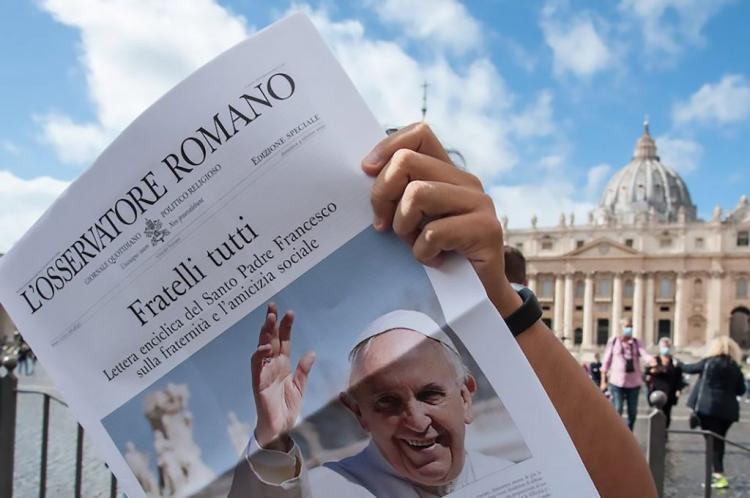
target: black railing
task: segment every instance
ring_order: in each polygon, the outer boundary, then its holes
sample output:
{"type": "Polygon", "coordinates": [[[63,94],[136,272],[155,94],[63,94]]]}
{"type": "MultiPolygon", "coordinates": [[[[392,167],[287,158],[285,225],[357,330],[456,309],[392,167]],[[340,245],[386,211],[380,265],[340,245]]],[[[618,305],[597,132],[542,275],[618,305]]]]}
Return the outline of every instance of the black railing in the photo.
{"type": "Polygon", "coordinates": [[[705,436],[704,481],[704,498],[711,498],[712,490],[712,480],[713,448],[716,440],[722,440],[724,443],[743,450],[750,458],[750,448],[736,442],[729,440],[722,436],[711,431],[694,429],[690,430],[684,430],[666,429],[666,417],[661,409],[667,400],[666,395],[660,391],[656,391],[651,394],[650,400],[654,408],[649,416],[647,447],[647,458],[656,485],[659,498],[664,496],[665,461],[666,457],[666,440],[667,434],[683,434],[705,436]]]}
{"type": "MultiPolygon", "coordinates": [[[[18,399],[19,394],[41,396],[43,401],[42,411],[38,497],[43,498],[47,497],[49,459],[49,437],[51,402],[67,407],[64,401],[47,392],[40,390],[18,388],[18,380],[14,372],[17,361],[12,355],[4,355],[0,360],[0,496],[7,498],[13,498],[14,456],[15,452],[18,399]],[[6,371],[3,376],[2,370],[6,371]]],[[[74,482],[74,498],[81,498],[83,489],[84,430],[81,425],[77,423],[74,482]]],[[[110,472],[110,498],[116,498],[118,493],[117,479],[110,472]]]]}

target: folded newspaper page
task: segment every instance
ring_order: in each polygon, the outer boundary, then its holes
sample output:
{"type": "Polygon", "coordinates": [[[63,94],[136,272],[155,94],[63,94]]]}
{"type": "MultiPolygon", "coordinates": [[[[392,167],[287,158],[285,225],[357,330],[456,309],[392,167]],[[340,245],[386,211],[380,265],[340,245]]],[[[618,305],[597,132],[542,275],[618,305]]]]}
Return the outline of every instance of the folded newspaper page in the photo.
{"type": "Polygon", "coordinates": [[[438,269],[424,268],[393,234],[380,233],[371,228],[370,179],[360,171],[360,160],[385,134],[306,17],[299,13],[277,23],[216,58],[168,93],[130,125],[0,262],[0,298],[130,498],[135,497],[476,497],[590,497],[598,494],[548,398],[467,261],[452,256],[438,269]],[[257,428],[281,423],[295,425],[282,450],[266,443],[257,428]],[[306,382],[302,397],[288,391],[289,373],[306,382]],[[359,403],[366,394],[376,401],[359,403]]]}

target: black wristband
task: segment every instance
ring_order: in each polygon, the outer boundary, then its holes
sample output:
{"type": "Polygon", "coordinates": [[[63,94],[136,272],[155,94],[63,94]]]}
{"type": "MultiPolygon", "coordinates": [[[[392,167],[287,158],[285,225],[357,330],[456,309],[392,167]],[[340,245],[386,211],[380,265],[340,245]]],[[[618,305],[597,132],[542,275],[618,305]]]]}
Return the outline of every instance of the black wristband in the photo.
{"type": "Polygon", "coordinates": [[[516,337],[529,328],[541,318],[543,314],[542,310],[533,292],[529,289],[524,287],[516,291],[523,301],[523,304],[504,320],[513,336],[516,337]]]}

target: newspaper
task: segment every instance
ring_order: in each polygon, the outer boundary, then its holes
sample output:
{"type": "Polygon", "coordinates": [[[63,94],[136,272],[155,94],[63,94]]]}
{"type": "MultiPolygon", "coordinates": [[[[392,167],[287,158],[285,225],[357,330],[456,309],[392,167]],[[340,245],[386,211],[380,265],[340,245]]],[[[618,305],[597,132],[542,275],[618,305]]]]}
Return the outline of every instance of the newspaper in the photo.
{"type": "Polygon", "coordinates": [[[450,256],[438,270],[421,266],[396,236],[373,231],[369,195],[372,180],[360,171],[360,160],[385,134],[307,18],[298,13],[271,26],[216,58],[169,92],[131,124],[0,262],[0,300],[54,379],[60,391],[129,496],[414,496],[499,497],[598,496],[552,405],[467,261],[450,256]],[[292,336],[284,342],[293,369],[301,357],[309,373],[287,453],[260,448],[254,434],[259,410],[250,364],[267,330],[270,309],[276,320],[293,310],[292,336]],[[375,416],[346,398],[356,369],[361,375],[368,363],[349,356],[367,328],[370,359],[394,353],[371,378],[432,386],[417,399],[379,398],[375,416]],[[291,461],[292,473],[275,484],[272,476],[291,461]],[[400,416],[406,429],[387,425],[400,416]],[[409,403],[430,405],[421,412],[409,403]]]}

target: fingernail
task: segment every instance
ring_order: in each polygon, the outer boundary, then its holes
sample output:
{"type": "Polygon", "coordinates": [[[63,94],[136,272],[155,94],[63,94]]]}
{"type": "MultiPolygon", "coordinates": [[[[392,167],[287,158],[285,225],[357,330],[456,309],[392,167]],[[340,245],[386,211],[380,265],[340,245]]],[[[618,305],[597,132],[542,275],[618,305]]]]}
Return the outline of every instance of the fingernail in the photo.
{"type": "Polygon", "coordinates": [[[383,229],[384,225],[383,219],[376,215],[374,218],[373,223],[373,227],[377,230],[379,231],[383,229]]]}
{"type": "Polygon", "coordinates": [[[368,153],[363,160],[363,163],[368,165],[375,166],[375,167],[380,166],[381,160],[379,154],[374,150],[368,153]]]}

